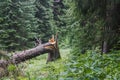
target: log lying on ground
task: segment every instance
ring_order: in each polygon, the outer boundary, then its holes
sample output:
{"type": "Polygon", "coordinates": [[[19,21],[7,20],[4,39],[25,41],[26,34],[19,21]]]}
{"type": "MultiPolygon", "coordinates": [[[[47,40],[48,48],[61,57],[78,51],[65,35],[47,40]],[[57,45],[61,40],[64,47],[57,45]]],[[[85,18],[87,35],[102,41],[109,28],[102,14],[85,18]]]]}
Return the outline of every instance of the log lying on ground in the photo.
{"type": "Polygon", "coordinates": [[[49,40],[50,41],[44,44],[40,44],[36,47],[28,50],[23,51],[19,53],[14,54],[11,58],[12,59],[6,60],[0,60],[0,67],[6,68],[4,67],[6,67],[10,64],[17,64],[21,62],[25,61],[29,59],[31,59],[42,54],[48,53],[48,57],[47,62],[52,61],[53,61],[60,58],[60,54],[57,42],[57,36],[55,40],[54,38],[54,36],[53,38],[49,40]]]}
{"type": "Polygon", "coordinates": [[[21,62],[26,61],[26,60],[31,59],[42,54],[48,53],[51,52],[52,54],[53,50],[49,48],[46,48],[46,46],[51,46],[54,44],[48,43],[45,44],[43,44],[31,49],[23,51],[14,55],[13,55],[11,60],[13,64],[17,64],[21,62]]]}

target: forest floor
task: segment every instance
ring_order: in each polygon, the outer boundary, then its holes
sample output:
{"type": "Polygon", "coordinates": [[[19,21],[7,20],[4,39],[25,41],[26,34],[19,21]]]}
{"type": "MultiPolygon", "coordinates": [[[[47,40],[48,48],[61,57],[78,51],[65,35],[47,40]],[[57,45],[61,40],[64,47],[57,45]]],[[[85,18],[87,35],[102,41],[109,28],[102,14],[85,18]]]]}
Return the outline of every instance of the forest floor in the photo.
{"type": "Polygon", "coordinates": [[[98,54],[94,51],[88,51],[86,54],[72,58],[70,53],[71,49],[70,48],[66,48],[64,49],[60,49],[60,51],[62,59],[56,60],[58,61],[51,62],[47,64],[46,65],[47,54],[42,55],[35,58],[29,60],[18,65],[17,68],[18,70],[13,70],[15,69],[17,69],[12,66],[10,71],[10,75],[5,77],[1,79],[0,80],[86,80],[87,77],[87,80],[120,80],[120,55],[120,51],[112,52],[108,54],[105,54],[101,56],[100,53],[98,54]],[[16,75],[16,71],[20,74],[16,75]],[[89,75],[90,77],[87,76],[89,75]],[[92,75],[92,79],[91,77],[92,75]]]}
{"type": "Polygon", "coordinates": [[[48,78],[50,80],[52,79],[50,79],[47,77],[53,73],[50,74],[50,73],[52,69],[52,68],[56,69],[57,72],[55,73],[61,72],[63,69],[63,65],[64,67],[63,62],[65,65],[65,60],[66,62],[70,54],[70,50],[71,50],[70,48],[66,48],[64,49],[60,49],[61,59],[58,60],[53,62],[48,62],[50,63],[46,64],[46,59],[47,61],[48,54],[44,54],[37,57],[24,62],[18,65],[16,69],[18,70],[14,71],[14,70],[9,72],[10,75],[2,78],[0,80],[48,80],[45,78],[48,78]]]}
{"type": "Polygon", "coordinates": [[[60,49],[61,57],[61,59],[53,62],[51,62],[47,64],[46,63],[47,58],[48,56],[47,57],[48,54],[41,55],[37,57],[23,63],[18,66],[22,69],[19,70],[23,70],[20,72],[22,73],[26,76],[30,77],[30,80],[32,77],[32,80],[36,79],[36,77],[41,78],[39,77],[43,77],[43,78],[49,75],[49,71],[48,73],[49,70],[47,69],[50,69],[49,66],[53,66],[57,68],[59,68],[60,65],[60,67],[63,65],[61,65],[63,61],[67,60],[69,56],[70,52],[70,49],[68,48],[66,49],[60,49]]]}

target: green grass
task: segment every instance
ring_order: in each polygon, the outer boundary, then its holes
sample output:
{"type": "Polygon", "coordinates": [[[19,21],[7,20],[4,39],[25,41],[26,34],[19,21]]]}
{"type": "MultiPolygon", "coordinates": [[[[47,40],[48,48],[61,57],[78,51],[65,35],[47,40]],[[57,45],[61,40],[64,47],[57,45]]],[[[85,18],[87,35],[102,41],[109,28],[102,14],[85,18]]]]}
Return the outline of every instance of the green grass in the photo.
{"type": "MultiPolygon", "coordinates": [[[[58,61],[51,62],[47,64],[46,63],[47,54],[39,56],[23,63],[19,64],[19,69],[20,73],[19,75],[15,75],[15,74],[10,76],[7,78],[2,79],[4,80],[13,80],[15,79],[14,75],[19,79],[17,80],[120,80],[120,51],[114,52],[112,52],[108,54],[100,55],[100,53],[95,51],[89,51],[85,54],[83,54],[71,57],[69,56],[70,54],[70,49],[62,49],[60,50],[62,58],[63,59],[56,60],[58,61]]],[[[14,68],[14,66],[12,66],[11,65],[10,70],[14,68]]]]}
{"type": "Polygon", "coordinates": [[[64,67],[63,63],[64,65],[65,60],[67,60],[70,52],[70,49],[60,49],[61,57],[62,58],[56,61],[52,62],[51,62],[47,64],[46,63],[47,58],[48,56],[47,57],[48,54],[41,55],[37,57],[25,62],[25,63],[20,64],[19,67],[21,67],[22,71],[26,77],[30,77],[31,79],[32,80],[37,80],[37,77],[39,79],[40,78],[44,79],[44,78],[49,76],[49,71],[51,68],[51,66],[55,68],[56,70],[61,68],[62,69],[57,72],[61,72],[62,70],[63,65],[64,67]]]}
{"type": "MultiPolygon", "coordinates": [[[[47,61],[48,54],[44,54],[30,60],[24,62],[18,65],[17,70],[18,68],[17,72],[18,70],[18,75],[14,74],[14,72],[10,72],[11,75],[10,75],[7,77],[2,78],[1,80],[14,80],[14,77],[15,75],[18,80],[45,80],[43,79],[47,80],[47,79],[50,74],[50,70],[53,69],[50,67],[55,67],[53,68],[57,70],[58,69],[59,69],[58,72],[55,73],[57,73],[61,72],[64,65],[62,64],[66,61],[64,60],[67,60],[70,52],[70,49],[60,49],[61,57],[62,58],[56,61],[52,62],[51,62],[47,64],[46,63],[46,59],[47,61]]],[[[50,80],[49,78],[48,80],[50,80]]]]}

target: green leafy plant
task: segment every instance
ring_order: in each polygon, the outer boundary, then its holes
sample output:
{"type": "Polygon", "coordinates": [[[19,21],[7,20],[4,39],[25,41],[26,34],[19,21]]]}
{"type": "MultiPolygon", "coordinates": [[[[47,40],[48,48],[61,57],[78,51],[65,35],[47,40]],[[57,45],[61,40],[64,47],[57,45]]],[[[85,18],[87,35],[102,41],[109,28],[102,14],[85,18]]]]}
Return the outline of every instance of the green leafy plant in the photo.
{"type": "Polygon", "coordinates": [[[12,71],[16,70],[16,69],[15,65],[10,64],[7,68],[9,70],[7,71],[12,71]]]}
{"type": "Polygon", "coordinates": [[[82,80],[90,80],[90,79],[94,80],[98,79],[96,80],[102,80],[100,79],[105,80],[103,79],[107,80],[120,79],[119,71],[120,69],[119,60],[120,60],[118,56],[120,55],[120,54],[116,54],[116,56],[114,53],[101,56],[99,53],[95,53],[94,51],[88,51],[85,55],[75,56],[71,59],[73,60],[69,60],[71,61],[67,63],[66,67],[66,71],[65,71],[66,73],[65,78],[73,78],[73,80],[79,79],[82,80]]]}

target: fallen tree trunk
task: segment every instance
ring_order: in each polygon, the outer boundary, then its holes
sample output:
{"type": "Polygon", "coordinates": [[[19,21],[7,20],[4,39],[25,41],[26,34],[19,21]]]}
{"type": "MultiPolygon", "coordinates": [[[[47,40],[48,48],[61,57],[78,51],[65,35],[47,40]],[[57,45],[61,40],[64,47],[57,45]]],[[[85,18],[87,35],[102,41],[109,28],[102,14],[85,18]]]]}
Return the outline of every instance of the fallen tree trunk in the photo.
{"type": "Polygon", "coordinates": [[[13,64],[17,64],[21,62],[25,61],[29,59],[31,59],[42,54],[48,53],[50,53],[48,52],[53,53],[53,49],[47,48],[45,47],[48,46],[53,46],[53,44],[52,44],[48,42],[49,43],[42,44],[34,48],[27,50],[21,52],[14,55],[13,55],[11,60],[13,64]]]}
{"type": "Polygon", "coordinates": [[[38,46],[37,47],[27,50],[23,51],[19,53],[14,54],[9,60],[0,60],[0,67],[5,68],[10,64],[17,64],[21,62],[25,61],[29,59],[31,59],[42,54],[48,53],[48,57],[47,62],[52,61],[53,61],[60,58],[60,54],[57,42],[57,38],[55,41],[54,36],[53,38],[49,40],[50,41],[44,44],[40,44],[42,43],[38,44],[38,46]]]}

